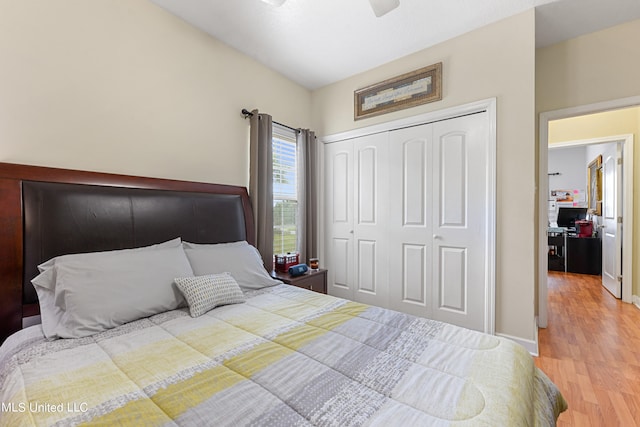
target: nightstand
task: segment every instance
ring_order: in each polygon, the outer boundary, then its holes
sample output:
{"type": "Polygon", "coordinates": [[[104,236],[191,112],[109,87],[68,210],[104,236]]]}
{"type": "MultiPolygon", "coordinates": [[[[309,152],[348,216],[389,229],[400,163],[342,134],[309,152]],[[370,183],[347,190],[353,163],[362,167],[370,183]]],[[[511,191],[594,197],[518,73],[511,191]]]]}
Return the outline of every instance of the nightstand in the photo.
{"type": "Polygon", "coordinates": [[[293,277],[288,274],[275,271],[271,272],[272,277],[281,280],[287,284],[325,294],[327,294],[327,269],[319,269],[317,270],[310,270],[306,273],[304,275],[293,277]]]}

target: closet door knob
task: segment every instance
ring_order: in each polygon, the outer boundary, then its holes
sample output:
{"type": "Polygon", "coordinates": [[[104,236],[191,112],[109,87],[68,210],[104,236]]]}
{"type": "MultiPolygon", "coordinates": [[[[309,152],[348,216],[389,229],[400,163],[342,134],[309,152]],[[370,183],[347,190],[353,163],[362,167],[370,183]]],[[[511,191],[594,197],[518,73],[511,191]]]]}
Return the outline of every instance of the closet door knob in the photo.
{"type": "Polygon", "coordinates": [[[441,238],[441,236],[436,234],[434,234],[433,237],[434,240],[440,240],[441,238]]]}

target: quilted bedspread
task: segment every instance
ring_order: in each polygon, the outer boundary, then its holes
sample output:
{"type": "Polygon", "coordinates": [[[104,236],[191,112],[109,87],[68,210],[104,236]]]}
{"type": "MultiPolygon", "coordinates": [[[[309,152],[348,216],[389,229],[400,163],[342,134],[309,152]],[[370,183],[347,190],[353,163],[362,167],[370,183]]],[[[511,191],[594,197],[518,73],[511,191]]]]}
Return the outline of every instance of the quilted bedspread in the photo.
{"type": "Polygon", "coordinates": [[[11,337],[0,349],[0,427],[93,424],[101,425],[260,426],[521,426],[552,425],[566,404],[554,385],[534,366],[532,358],[522,347],[508,340],[433,321],[283,285],[249,293],[247,303],[219,307],[198,318],[190,318],[186,309],[167,312],[86,338],[45,341],[36,326],[11,337]]]}

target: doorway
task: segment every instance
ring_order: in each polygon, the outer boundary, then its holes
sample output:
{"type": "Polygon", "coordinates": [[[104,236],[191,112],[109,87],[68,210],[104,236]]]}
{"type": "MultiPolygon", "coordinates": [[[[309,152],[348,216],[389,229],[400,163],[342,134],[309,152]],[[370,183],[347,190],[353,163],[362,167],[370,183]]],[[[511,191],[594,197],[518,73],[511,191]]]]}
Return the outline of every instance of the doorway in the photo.
{"type": "MultiPolygon", "coordinates": [[[[587,219],[588,223],[582,223],[588,235],[578,227],[572,227],[564,239],[563,253],[549,257],[549,269],[575,273],[596,275],[600,277],[603,286],[614,296],[620,300],[622,294],[622,250],[622,232],[624,228],[622,210],[623,202],[623,191],[622,169],[624,163],[622,155],[625,141],[633,139],[632,134],[549,144],[548,152],[549,223],[552,231],[559,226],[574,226],[560,222],[567,220],[566,212],[584,214],[578,219],[587,219]],[[558,263],[559,259],[565,263],[558,263]]],[[[550,131],[550,140],[554,141],[553,127],[550,131]]]]}
{"type": "MultiPolygon", "coordinates": [[[[547,112],[540,115],[539,173],[538,180],[539,200],[538,223],[538,327],[547,327],[547,249],[548,204],[549,184],[547,179],[548,167],[548,150],[550,138],[549,128],[553,122],[562,119],[574,118],[601,113],[605,114],[616,111],[640,105],[640,97],[634,97],[625,99],[547,112]]],[[[632,303],[632,287],[633,280],[632,273],[633,203],[632,185],[633,181],[633,159],[634,143],[633,134],[640,126],[636,125],[633,131],[626,134],[616,136],[614,132],[610,132],[606,140],[624,140],[623,156],[625,160],[623,178],[623,197],[626,202],[622,209],[622,218],[627,218],[622,234],[622,274],[623,280],[622,301],[632,303]]],[[[584,135],[581,143],[593,141],[602,142],[603,137],[590,139],[584,135]]],[[[564,140],[576,143],[576,140],[566,139],[564,140]]]]}

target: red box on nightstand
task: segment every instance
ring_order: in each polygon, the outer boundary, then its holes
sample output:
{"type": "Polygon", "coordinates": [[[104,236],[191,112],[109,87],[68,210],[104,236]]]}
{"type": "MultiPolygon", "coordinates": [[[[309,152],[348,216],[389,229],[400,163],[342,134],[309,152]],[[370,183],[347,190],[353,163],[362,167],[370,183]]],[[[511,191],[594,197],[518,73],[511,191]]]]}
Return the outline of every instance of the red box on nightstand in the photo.
{"type": "Polygon", "coordinates": [[[275,270],[279,272],[287,273],[289,268],[292,266],[299,264],[299,253],[292,254],[291,252],[286,254],[278,254],[274,255],[275,261],[275,270]]]}

